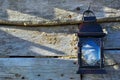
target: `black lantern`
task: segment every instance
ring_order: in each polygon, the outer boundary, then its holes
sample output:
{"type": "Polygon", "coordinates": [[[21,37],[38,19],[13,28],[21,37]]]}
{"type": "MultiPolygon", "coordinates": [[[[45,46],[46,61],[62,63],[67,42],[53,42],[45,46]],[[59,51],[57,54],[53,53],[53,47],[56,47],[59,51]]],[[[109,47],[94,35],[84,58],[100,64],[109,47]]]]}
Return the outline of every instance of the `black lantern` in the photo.
{"type": "Polygon", "coordinates": [[[107,72],[103,69],[104,67],[104,62],[103,47],[103,40],[102,38],[107,34],[103,33],[102,27],[97,23],[96,17],[92,11],[90,10],[86,10],[83,14],[83,23],[80,24],[79,29],[78,38],[79,36],[78,48],[79,46],[78,57],[79,69],[77,73],[80,74],[103,74],[107,72]]]}

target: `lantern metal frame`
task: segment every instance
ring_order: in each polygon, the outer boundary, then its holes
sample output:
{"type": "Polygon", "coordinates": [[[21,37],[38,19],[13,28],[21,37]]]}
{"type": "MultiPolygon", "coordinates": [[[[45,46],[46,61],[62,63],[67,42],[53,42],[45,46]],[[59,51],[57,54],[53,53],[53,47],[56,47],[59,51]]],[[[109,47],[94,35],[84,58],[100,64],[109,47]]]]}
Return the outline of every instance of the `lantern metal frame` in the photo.
{"type": "Polygon", "coordinates": [[[97,22],[96,17],[92,11],[91,10],[87,10],[83,13],[83,22],[84,23],[80,24],[78,35],[79,39],[78,45],[79,49],[78,58],[79,70],[76,72],[79,74],[103,74],[107,72],[103,69],[104,67],[104,58],[103,49],[104,51],[103,46],[103,37],[107,34],[103,33],[102,28],[97,22]],[[88,38],[95,39],[100,39],[99,45],[100,49],[100,63],[98,67],[98,65],[96,66],[83,66],[82,53],[83,55],[82,50],[82,44],[83,46],[81,38],[82,39],[90,39],[88,38]],[[86,17],[84,16],[87,12],[88,15],[90,13],[94,16],[88,16],[86,17]]]}

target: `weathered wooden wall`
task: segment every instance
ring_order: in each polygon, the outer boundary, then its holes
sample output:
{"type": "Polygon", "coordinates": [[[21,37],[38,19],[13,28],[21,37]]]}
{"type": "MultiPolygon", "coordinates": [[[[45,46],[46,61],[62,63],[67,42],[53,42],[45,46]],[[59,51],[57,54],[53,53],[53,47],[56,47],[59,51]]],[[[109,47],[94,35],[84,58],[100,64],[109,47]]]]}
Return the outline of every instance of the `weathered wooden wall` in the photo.
{"type": "MultiPolygon", "coordinates": [[[[42,26],[34,27],[36,26],[30,27],[16,26],[0,25],[0,80],[80,80],[80,75],[76,74],[76,72],[78,68],[77,59],[75,58],[77,55],[77,42],[78,40],[76,34],[78,30],[78,25],[74,25],[54,26],[42,26]],[[32,57],[30,58],[16,58],[21,56],[28,57],[32,57]],[[70,56],[72,56],[72,59],[70,59],[70,56]],[[13,58],[7,58],[9,57],[15,57],[13,58]]],[[[24,21],[31,21],[31,23],[36,24],[39,22],[39,24],[46,23],[51,23],[55,21],[57,21],[55,23],[59,24],[59,22],[66,21],[77,21],[81,20],[82,15],[83,11],[87,9],[88,5],[88,3],[92,3],[92,9],[95,13],[98,19],[99,18],[104,18],[108,17],[119,18],[120,14],[120,1],[118,0],[0,0],[0,21],[13,21],[17,22],[24,21]]],[[[109,49],[115,49],[113,50],[108,50],[104,51],[106,64],[105,63],[105,67],[108,72],[108,74],[100,75],[83,75],[83,80],[120,80],[120,60],[119,62],[120,56],[120,22],[114,22],[116,23],[110,22],[112,23],[101,23],[102,27],[103,25],[103,29],[107,34],[107,35],[104,40],[104,48],[109,49]]]]}

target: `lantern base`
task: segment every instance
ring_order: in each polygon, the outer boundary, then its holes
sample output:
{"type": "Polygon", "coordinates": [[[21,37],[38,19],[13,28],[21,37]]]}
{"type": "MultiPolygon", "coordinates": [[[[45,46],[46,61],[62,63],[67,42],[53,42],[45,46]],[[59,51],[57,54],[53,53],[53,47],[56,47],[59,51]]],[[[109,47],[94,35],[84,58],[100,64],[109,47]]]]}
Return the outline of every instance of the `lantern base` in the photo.
{"type": "Polygon", "coordinates": [[[81,69],[77,71],[77,74],[106,74],[107,73],[106,70],[102,69],[81,69]]]}

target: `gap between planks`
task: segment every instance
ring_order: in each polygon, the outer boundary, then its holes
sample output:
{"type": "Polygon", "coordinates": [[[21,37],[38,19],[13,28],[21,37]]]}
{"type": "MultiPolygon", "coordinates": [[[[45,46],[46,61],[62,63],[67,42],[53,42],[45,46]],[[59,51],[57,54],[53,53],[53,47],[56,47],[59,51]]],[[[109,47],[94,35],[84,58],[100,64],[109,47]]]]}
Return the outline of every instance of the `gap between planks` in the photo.
{"type": "Polygon", "coordinates": [[[76,59],[78,57],[74,55],[69,55],[71,56],[0,56],[0,58],[55,58],[68,59],[76,59]]]}

